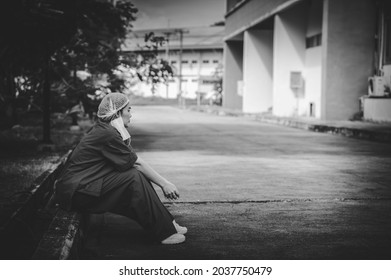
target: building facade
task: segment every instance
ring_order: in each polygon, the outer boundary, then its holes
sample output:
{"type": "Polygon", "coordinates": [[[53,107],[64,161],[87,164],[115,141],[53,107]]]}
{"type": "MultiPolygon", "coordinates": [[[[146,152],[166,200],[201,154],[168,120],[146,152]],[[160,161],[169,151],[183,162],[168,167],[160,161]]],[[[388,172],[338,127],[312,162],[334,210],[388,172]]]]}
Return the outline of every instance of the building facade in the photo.
{"type": "Polygon", "coordinates": [[[309,117],[326,120],[349,120],[364,110],[364,118],[380,121],[391,121],[391,107],[389,89],[391,82],[391,67],[390,54],[391,45],[390,6],[389,1],[353,0],[227,0],[226,29],[224,48],[224,88],[223,107],[235,109],[250,113],[272,112],[273,115],[290,117],[294,116],[309,117]]]}
{"type": "Polygon", "coordinates": [[[166,41],[163,46],[159,47],[157,51],[157,58],[169,62],[174,74],[173,78],[169,80],[167,84],[159,83],[153,90],[151,84],[146,82],[138,82],[133,89],[134,93],[141,96],[148,97],[153,95],[164,98],[177,98],[180,93],[183,98],[194,99],[201,95],[204,96],[213,91],[214,85],[219,76],[222,78],[223,46],[224,26],[215,26],[213,27],[203,27],[187,29],[165,29],[143,30],[134,31],[129,36],[128,42],[124,46],[123,51],[139,52],[145,52],[145,50],[139,47],[145,44],[144,39],[145,34],[152,32],[155,36],[164,37],[166,41]],[[180,37],[180,36],[182,36],[182,43],[180,37]]]}

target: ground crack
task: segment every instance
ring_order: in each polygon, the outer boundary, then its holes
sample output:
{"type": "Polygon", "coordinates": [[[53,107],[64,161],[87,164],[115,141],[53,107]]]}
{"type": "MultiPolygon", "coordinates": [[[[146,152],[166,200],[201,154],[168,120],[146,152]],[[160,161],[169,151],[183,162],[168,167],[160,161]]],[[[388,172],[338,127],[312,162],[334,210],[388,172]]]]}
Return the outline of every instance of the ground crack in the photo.
{"type": "Polygon", "coordinates": [[[374,197],[368,198],[358,197],[356,198],[322,198],[300,199],[287,199],[265,200],[222,200],[200,201],[194,201],[164,202],[164,204],[173,204],[171,205],[180,204],[233,204],[254,203],[281,203],[304,202],[316,202],[339,201],[343,202],[346,201],[386,201],[391,200],[391,197],[374,197]]]}

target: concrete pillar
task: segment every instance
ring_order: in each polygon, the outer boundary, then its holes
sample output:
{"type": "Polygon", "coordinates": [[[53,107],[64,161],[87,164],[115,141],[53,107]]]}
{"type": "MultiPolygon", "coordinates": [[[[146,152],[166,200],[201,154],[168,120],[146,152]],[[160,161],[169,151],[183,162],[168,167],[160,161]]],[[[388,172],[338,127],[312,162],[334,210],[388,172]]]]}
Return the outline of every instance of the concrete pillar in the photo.
{"type": "Polygon", "coordinates": [[[352,117],[355,113],[359,111],[359,97],[363,95],[367,94],[367,85],[368,77],[372,74],[373,68],[375,17],[375,6],[373,0],[340,0],[336,1],[332,0],[325,0],[323,9],[322,76],[322,105],[321,118],[327,120],[346,120],[352,117]]]}
{"type": "Polygon", "coordinates": [[[273,76],[274,80],[273,87],[273,114],[279,116],[293,116],[298,115],[301,97],[297,97],[299,92],[301,96],[303,89],[298,92],[290,87],[291,72],[301,72],[303,75],[305,59],[305,40],[307,25],[308,5],[296,5],[295,7],[275,16],[274,43],[274,57],[273,76]]]}
{"type": "Polygon", "coordinates": [[[252,113],[266,112],[272,105],[273,81],[273,30],[254,30],[252,31],[246,31],[244,35],[244,43],[243,80],[244,84],[243,95],[243,112],[252,113]]]}
{"type": "Polygon", "coordinates": [[[223,88],[223,107],[231,109],[242,109],[242,96],[239,96],[238,91],[238,81],[243,80],[243,41],[227,41],[224,46],[224,65],[223,88]]]}

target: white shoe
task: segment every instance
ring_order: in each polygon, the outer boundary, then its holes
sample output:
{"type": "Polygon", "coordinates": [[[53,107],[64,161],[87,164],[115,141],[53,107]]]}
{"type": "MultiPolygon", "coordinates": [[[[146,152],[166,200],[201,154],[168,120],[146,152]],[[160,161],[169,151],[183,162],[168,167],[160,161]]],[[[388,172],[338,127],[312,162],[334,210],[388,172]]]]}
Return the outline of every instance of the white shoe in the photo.
{"type": "Polygon", "coordinates": [[[185,236],[181,234],[177,233],[174,234],[160,242],[163,243],[161,244],[167,245],[183,243],[185,240],[185,236]]]}
{"type": "Polygon", "coordinates": [[[187,231],[188,231],[186,227],[180,226],[179,223],[178,225],[174,219],[173,221],[173,225],[174,223],[175,229],[176,229],[178,233],[183,235],[187,233],[187,231]]]}

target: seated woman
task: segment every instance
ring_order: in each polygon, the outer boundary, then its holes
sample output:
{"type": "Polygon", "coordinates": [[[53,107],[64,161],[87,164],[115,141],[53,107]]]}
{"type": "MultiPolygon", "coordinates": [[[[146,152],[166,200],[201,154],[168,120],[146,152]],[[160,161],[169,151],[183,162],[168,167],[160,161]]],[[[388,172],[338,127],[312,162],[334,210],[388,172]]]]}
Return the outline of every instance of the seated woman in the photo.
{"type": "Polygon", "coordinates": [[[179,199],[179,193],[177,187],[159,174],[149,165],[137,155],[130,144],[130,136],[126,128],[130,124],[131,108],[128,98],[122,93],[110,93],[104,97],[99,106],[97,115],[99,119],[93,127],[82,139],[70,156],[56,184],[55,200],[64,209],[72,209],[84,213],[98,213],[111,212],[128,217],[136,221],[145,229],[151,231],[156,238],[163,244],[176,244],[184,242],[187,228],[179,226],[160,200],[151,183],[151,181],[161,188],[166,198],[171,199],[179,199]]]}

